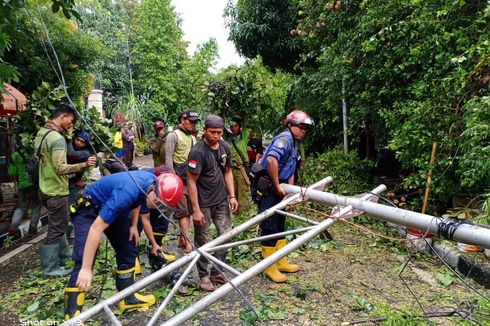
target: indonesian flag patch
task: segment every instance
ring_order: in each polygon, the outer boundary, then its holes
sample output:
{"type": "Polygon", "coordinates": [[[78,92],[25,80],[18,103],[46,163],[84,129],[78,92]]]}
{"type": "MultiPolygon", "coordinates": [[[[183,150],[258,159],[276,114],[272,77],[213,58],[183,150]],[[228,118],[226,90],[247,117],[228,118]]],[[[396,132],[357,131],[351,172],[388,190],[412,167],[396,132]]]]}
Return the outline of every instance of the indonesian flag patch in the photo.
{"type": "Polygon", "coordinates": [[[188,167],[195,168],[196,168],[197,164],[197,161],[195,160],[190,160],[188,164],[190,166],[188,167]]]}

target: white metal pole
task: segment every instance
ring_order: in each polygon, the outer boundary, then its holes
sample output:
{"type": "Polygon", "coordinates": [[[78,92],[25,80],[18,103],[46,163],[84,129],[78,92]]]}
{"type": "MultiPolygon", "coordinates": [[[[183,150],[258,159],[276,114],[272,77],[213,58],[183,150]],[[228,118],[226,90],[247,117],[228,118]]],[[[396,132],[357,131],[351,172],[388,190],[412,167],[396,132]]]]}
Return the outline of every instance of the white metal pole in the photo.
{"type": "MultiPolygon", "coordinates": [[[[269,266],[291,252],[295,250],[314,237],[330,227],[336,220],[331,218],[328,218],[323,221],[312,229],[294,240],[282,248],[239,275],[210,294],[197,302],[161,325],[180,325],[218,300],[233,290],[234,288],[232,284],[236,287],[238,287],[253,277],[261,273],[269,266]]],[[[372,191],[372,193],[378,194],[386,190],[386,186],[382,185],[372,191]]],[[[348,214],[353,207],[349,206],[344,208],[338,213],[341,215],[348,214]]],[[[359,200],[365,200],[372,196],[372,194],[366,194],[359,200]]]]}
{"type": "MultiPolygon", "coordinates": [[[[102,311],[104,306],[112,305],[116,303],[129,295],[134,293],[144,288],[157,281],[170,272],[185,265],[191,261],[198,252],[193,252],[179,259],[150,275],[142,279],[131,286],[93,306],[79,315],[74,317],[68,321],[65,322],[61,325],[77,325],[82,321],[86,320],[102,311]]],[[[295,194],[279,203],[275,206],[267,210],[233,229],[201,247],[204,249],[222,244],[227,241],[265,219],[274,214],[275,209],[281,209],[285,207],[290,203],[301,198],[301,194],[295,194]]],[[[327,177],[310,186],[312,188],[316,188],[325,186],[333,181],[332,177],[327,177]]]]}
{"type": "Polygon", "coordinates": [[[343,78],[342,81],[342,112],[343,132],[344,153],[347,154],[348,152],[348,111],[345,90],[345,78],[343,78]]]}
{"type": "Polygon", "coordinates": [[[154,314],[150,321],[148,322],[147,326],[153,326],[167,305],[178,290],[178,289],[182,284],[187,277],[198,260],[200,258],[198,254],[195,257],[190,264],[189,264],[184,272],[177,282],[173,287],[170,293],[165,298],[163,303],[162,303],[154,314]]]}
{"type": "Polygon", "coordinates": [[[221,245],[199,250],[202,252],[214,252],[220,250],[226,249],[254,242],[266,240],[279,238],[299,233],[303,233],[312,229],[315,226],[310,226],[308,227],[300,228],[292,230],[268,235],[249,239],[221,245]]]}
{"type": "MultiPolygon", "coordinates": [[[[283,189],[288,193],[300,193],[310,198],[311,200],[327,204],[332,206],[336,205],[345,206],[351,205],[356,209],[363,211],[368,215],[393,223],[428,232],[432,234],[437,234],[441,227],[446,223],[452,221],[433,216],[380,204],[361,200],[357,198],[351,198],[291,185],[282,184],[283,189]]],[[[479,226],[468,224],[462,224],[453,230],[452,239],[463,243],[479,245],[490,250],[490,230],[479,226]]]]}

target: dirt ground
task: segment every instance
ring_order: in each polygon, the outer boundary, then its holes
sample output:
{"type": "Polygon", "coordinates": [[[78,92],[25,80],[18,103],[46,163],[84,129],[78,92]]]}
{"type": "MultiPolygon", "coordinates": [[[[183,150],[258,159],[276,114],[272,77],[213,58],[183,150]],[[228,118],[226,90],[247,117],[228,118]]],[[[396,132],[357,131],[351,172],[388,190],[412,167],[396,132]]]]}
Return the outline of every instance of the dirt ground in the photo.
{"type": "MultiPolygon", "coordinates": [[[[469,288],[432,255],[417,255],[408,262],[409,256],[402,242],[384,240],[360,229],[336,222],[329,230],[334,239],[330,241],[317,238],[290,255],[290,260],[301,265],[301,270],[297,273],[288,275],[288,282],[277,285],[261,275],[254,278],[240,288],[264,323],[268,325],[346,325],[350,322],[368,318],[389,318],[389,325],[426,325],[490,325],[490,290],[482,288],[470,279],[465,279],[475,290],[469,288]],[[458,316],[415,320],[399,317],[403,315],[411,316],[423,314],[421,305],[425,313],[456,311],[471,315],[471,323],[458,316]]],[[[40,276],[38,256],[39,245],[38,243],[0,266],[0,325],[21,325],[20,319],[61,321],[62,316],[62,292],[66,278],[43,280],[40,276]]],[[[244,301],[235,291],[188,321],[184,325],[262,325],[248,309],[244,301]]],[[[163,280],[145,290],[156,294],[158,303],[145,312],[132,312],[118,316],[123,325],[146,325],[170,288],[163,280]]],[[[230,264],[237,269],[243,271],[260,259],[260,245],[240,246],[229,254],[230,264]]],[[[204,293],[189,285],[188,294],[177,295],[159,319],[159,324],[203,297],[204,293]]],[[[94,284],[94,288],[88,296],[85,308],[94,304],[96,294],[100,286],[102,275],[97,275],[94,284]]],[[[365,227],[377,229],[381,233],[392,232],[381,223],[366,224],[366,219],[362,218],[365,227]]],[[[114,293],[113,279],[108,275],[103,298],[114,293]]],[[[110,325],[105,317],[98,316],[84,325],[110,325]]],[[[170,231],[171,237],[167,249],[182,254],[175,247],[176,240],[175,231],[170,231]]],[[[143,267],[147,258],[142,255],[143,267]]],[[[144,268],[144,276],[151,272],[144,268]]]]}
{"type": "MultiPolygon", "coordinates": [[[[330,228],[335,240],[329,241],[315,239],[306,246],[291,255],[291,260],[301,264],[301,271],[290,275],[287,282],[283,284],[272,283],[263,276],[255,277],[241,289],[266,324],[271,325],[338,325],[363,318],[385,317],[395,314],[422,314],[416,297],[426,312],[445,311],[470,303],[474,304],[479,296],[450,274],[445,267],[432,256],[421,256],[412,260],[401,274],[408,287],[400,280],[399,273],[407,261],[407,256],[400,247],[345,225],[337,224],[330,228]],[[439,274],[450,276],[451,284],[441,284],[439,274]]],[[[17,298],[18,302],[5,302],[13,299],[12,292],[18,290],[17,284],[28,274],[40,274],[37,256],[38,244],[0,266],[0,296],[3,307],[0,318],[0,325],[19,325],[19,306],[26,307],[42,293],[29,293],[30,299],[17,298]]],[[[235,291],[189,321],[185,325],[233,325],[246,324],[247,318],[254,319],[239,295],[235,291]]],[[[203,292],[189,288],[190,295],[178,295],[158,322],[163,322],[175,312],[183,309],[203,296],[203,292]]],[[[158,307],[152,307],[149,311],[128,313],[119,317],[124,325],[145,325],[158,307]]],[[[430,319],[437,325],[453,325],[463,323],[460,317],[430,319]]],[[[243,267],[255,262],[236,259],[230,264],[243,267]]],[[[251,256],[259,260],[260,246],[251,246],[251,256]]],[[[466,280],[487,298],[490,291],[477,286],[470,280],[466,280]]],[[[107,324],[104,318],[98,317],[87,325],[107,324]]],[[[473,306],[473,314],[481,320],[477,315],[490,313],[473,306]]],[[[154,291],[167,286],[162,282],[146,291],[154,291]]],[[[61,297],[63,288],[59,288],[53,296],[61,297]]],[[[58,300],[57,306],[62,310],[62,301],[58,300]]]]}

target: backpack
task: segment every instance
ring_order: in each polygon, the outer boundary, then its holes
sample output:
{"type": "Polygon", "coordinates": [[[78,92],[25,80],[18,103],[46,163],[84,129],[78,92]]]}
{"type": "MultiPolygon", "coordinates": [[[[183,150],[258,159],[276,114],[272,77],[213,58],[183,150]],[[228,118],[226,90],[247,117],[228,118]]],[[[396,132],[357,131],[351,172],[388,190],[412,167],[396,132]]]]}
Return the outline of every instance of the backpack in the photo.
{"type": "Polygon", "coordinates": [[[25,161],[28,178],[32,183],[34,187],[38,187],[39,185],[39,167],[40,155],[42,144],[47,135],[54,130],[50,128],[45,134],[41,140],[40,144],[35,154],[30,158],[25,161]]]}
{"type": "Polygon", "coordinates": [[[271,188],[272,184],[271,180],[269,176],[266,168],[262,167],[262,165],[258,162],[252,165],[250,170],[251,178],[251,186],[250,184],[251,192],[251,197],[254,203],[258,203],[262,196],[266,195],[271,188]]]}
{"type": "MultiPolygon", "coordinates": [[[[261,198],[269,193],[273,190],[272,181],[270,177],[266,168],[262,167],[263,166],[258,162],[253,164],[250,170],[251,180],[251,197],[254,202],[257,203],[259,202],[261,198]]],[[[289,150],[287,159],[288,161],[293,153],[293,146],[291,146],[289,150]]],[[[271,143],[272,144],[275,140],[274,138],[271,143]]],[[[266,158],[264,156],[261,160],[266,158]]]]}

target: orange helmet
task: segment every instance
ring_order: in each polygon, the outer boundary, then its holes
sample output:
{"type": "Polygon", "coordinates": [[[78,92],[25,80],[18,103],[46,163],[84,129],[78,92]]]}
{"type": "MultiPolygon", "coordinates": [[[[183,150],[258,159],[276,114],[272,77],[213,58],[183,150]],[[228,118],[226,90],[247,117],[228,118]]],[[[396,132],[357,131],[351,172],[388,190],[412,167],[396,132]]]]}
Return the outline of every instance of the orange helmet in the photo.
{"type": "Polygon", "coordinates": [[[286,117],[285,122],[285,126],[289,123],[296,126],[300,125],[304,125],[305,126],[310,127],[314,126],[314,122],[312,118],[307,114],[304,112],[300,110],[292,110],[286,117]]]}
{"type": "Polygon", "coordinates": [[[172,173],[163,173],[157,177],[155,188],[155,194],[158,199],[165,204],[171,207],[173,207],[177,205],[183,192],[183,182],[181,178],[176,175],[172,173]]]}
{"type": "Polygon", "coordinates": [[[165,128],[165,125],[163,121],[157,120],[159,121],[154,122],[154,126],[153,126],[155,131],[158,131],[160,129],[165,128]]]}

